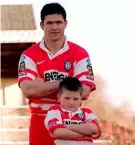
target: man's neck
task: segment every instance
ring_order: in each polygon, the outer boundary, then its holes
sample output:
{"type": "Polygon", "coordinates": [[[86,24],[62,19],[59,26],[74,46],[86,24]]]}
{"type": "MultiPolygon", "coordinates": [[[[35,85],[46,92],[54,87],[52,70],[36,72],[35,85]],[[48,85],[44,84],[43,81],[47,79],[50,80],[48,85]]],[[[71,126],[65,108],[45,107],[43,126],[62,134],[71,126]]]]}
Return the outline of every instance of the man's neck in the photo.
{"type": "Polygon", "coordinates": [[[44,42],[46,47],[52,54],[56,54],[63,46],[65,41],[65,37],[63,37],[57,41],[50,41],[44,38],[44,42]]]}

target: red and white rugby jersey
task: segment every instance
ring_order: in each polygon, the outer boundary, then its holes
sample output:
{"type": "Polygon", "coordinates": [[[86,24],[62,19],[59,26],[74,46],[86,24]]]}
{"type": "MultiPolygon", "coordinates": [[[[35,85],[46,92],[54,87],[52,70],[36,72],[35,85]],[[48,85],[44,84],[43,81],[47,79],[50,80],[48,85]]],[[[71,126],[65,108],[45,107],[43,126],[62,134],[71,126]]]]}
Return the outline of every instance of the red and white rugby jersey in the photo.
{"type": "MultiPolygon", "coordinates": [[[[24,80],[33,80],[38,76],[42,78],[46,81],[48,81],[52,82],[56,80],[61,80],[66,77],[68,76],[73,77],[71,76],[76,76],[82,83],[88,85],[92,87],[92,90],[95,90],[95,85],[93,72],[92,67],[90,60],[90,59],[86,50],[75,44],[71,42],[65,40],[65,43],[62,49],[61,49],[54,55],[46,48],[44,44],[44,40],[42,40],[42,41],[34,45],[29,48],[21,55],[19,63],[18,76],[18,83],[19,83],[24,80]]],[[[33,98],[29,100],[29,104],[33,113],[45,113],[49,108],[52,104],[56,104],[58,102],[57,101],[52,101],[45,99],[38,99],[33,98]]],[[[56,96],[50,96],[52,100],[52,98],[56,100],[56,96]]]]}
{"type": "Polygon", "coordinates": [[[66,109],[61,108],[61,106],[59,105],[53,105],[49,110],[46,116],[44,123],[50,134],[51,133],[56,129],[59,128],[64,128],[64,125],[71,124],[82,124],[86,122],[87,120],[91,120],[92,123],[96,124],[99,130],[99,133],[97,135],[91,136],[87,138],[82,138],[71,140],[62,140],[56,139],[55,142],[56,145],[74,145],[92,145],[93,139],[96,139],[100,137],[101,133],[96,117],[96,116],[90,109],[82,108],[78,108],[78,110],[74,112],[65,110],[66,109]]]}

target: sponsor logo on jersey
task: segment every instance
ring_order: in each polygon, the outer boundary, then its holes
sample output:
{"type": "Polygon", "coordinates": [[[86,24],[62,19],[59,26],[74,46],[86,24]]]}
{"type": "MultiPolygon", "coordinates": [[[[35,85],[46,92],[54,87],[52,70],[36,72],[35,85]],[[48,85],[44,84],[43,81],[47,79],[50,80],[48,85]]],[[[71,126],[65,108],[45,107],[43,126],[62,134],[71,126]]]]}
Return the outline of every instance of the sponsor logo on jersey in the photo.
{"type": "Polygon", "coordinates": [[[41,60],[43,61],[38,61],[37,64],[39,65],[45,62],[45,60],[41,60]]]}
{"type": "Polygon", "coordinates": [[[26,56],[25,55],[21,55],[20,60],[20,62],[24,61],[26,58],[26,56]]]}
{"type": "Polygon", "coordinates": [[[48,70],[50,71],[45,71],[44,73],[44,77],[45,81],[50,81],[51,82],[59,80],[63,80],[64,78],[68,77],[68,73],[60,72],[56,70],[48,70]]]}
{"type": "Polygon", "coordinates": [[[82,121],[78,120],[74,120],[64,119],[63,122],[63,124],[82,124],[82,121]]]}
{"type": "Polygon", "coordinates": [[[19,72],[24,72],[26,68],[25,66],[25,62],[23,60],[19,65],[19,72]]]}
{"type": "Polygon", "coordinates": [[[92,66],[88,65],[87,64],[87,68],[90,75],[94,75],[93,74],[92,66]]]}
{"type": "Polygon", "coordinates": [[[94,80],[94,76],[92,67],[90,59],[87,59],[87,67],[89,74],[87,77],[87,79],[94,80]]]}
{"type": "Polygon", "coordinates": [[[90,65],[91,65],[91,62],[89,58],[87,60],[87,64],[90,65]]]}
{"type": "Polygon", "coordinates": [[[49,128],[56,125],[57,123],[57,121],[60,121],[56,118],[53,119],[48,122],[48,126],[49,128]]]}
{"type": "Polygon", "coordinates": [[[64,63],[64,68],[66,71],[70,71],[72,67],[72,63],[68,60],[64,63]]]}

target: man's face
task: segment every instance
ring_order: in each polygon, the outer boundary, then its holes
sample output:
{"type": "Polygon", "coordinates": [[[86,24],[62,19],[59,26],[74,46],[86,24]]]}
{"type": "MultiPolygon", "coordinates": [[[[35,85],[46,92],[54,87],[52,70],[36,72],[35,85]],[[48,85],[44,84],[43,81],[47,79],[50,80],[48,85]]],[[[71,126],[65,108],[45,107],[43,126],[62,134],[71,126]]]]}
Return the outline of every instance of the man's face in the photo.
{"type": "Polygon", "coordinates": [[[69,111],[76,111],[80,106],[82,98],[80,94],[80,91],[74,91],[62,90],[64,91],[60,94],[59,94],[58,98],[63,108],[69,111]]]}
{"type": "Polygon", "coordinates": [[[64,20],[62,15],[58,14],[54,14],[50,15],[47,15],[44,20],[45,21],[40,23],[42,30],[44,30],[45,36],[46,38],[53,41],[57,41],[64,36],[64,31],[66,27],[67,23],[68,22],[64,20]]]}

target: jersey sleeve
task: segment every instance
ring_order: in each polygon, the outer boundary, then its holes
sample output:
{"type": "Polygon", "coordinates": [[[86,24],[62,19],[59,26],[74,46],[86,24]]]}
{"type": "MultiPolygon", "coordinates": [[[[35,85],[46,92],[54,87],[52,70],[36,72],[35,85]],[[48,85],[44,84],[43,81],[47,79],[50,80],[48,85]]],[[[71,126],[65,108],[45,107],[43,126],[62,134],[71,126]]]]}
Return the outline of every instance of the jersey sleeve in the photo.
{"type": "Polygon", "coordinates": [[[54,130],[58,128],[65,128],[63,124],[60,112],[58,109],[53,109],[53,106],[52,109],[49,110],[47,114],[45,119],[44,124],[47,129],[49,133],[53,133],[54,130]]]}
{"type": "Polygon", "coordinates": [[[96,139],[100,137],[101,136],[101,132],[97,119],[96,115],[90,110],[88,109],[86,109],[85,114],[86,112],[85,116],[86,114],[86,121],[89,121],[90,119],[90,122],[95,124],[98,128],[98,133],[94,135],[90,136],[94,139],[96,139]]]}
{"type": "Polygon", "coordinates": [[[82,83],[83,84],[85,84],[91,86],[91,91],[94,91],[96,89],[96,85],[94,79],[94,75],[92,66],[90,58],[86,50],[82,48],[83,49],[79,48],[81,49],[78,49],[78,55],[76,55],[76,58],[74,66],[75,67],[74,72],[74,76],[78,78],[82,83]]]}
{"type": "Polygon", "coordinates": [[[27,53],[23,53],[20,58],[18,66],[18,82],[19,86],[21,81],[22,82],[24,80],[33,80],[38,76],[38,72],[36,66],[36,64],[33,58],[32,59],[32,55],[28,55],[27,53]]]}

